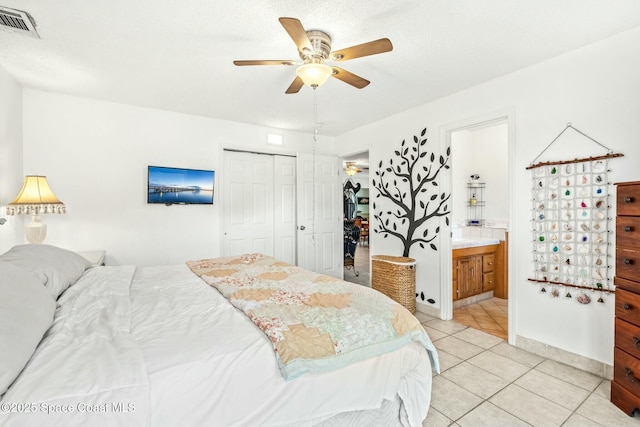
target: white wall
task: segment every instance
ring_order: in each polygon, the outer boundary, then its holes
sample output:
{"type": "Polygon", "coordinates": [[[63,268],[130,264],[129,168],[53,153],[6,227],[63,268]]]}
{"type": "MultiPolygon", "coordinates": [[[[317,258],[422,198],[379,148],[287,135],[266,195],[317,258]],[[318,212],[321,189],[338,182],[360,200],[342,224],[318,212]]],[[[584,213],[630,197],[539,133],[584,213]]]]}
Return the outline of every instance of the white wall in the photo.
{"type": "MultiPolygon", "coordinates": [[[[24,90],[24,173],[46,175],[53,191],[67,205],[67,214],[58,216],[48,215],[42,219],[48,224],[47,243],[76,250],[106,249],[107,263],[118,264],[154,265],[183,262],[187,260],[220,256],[222,252],[222,204],[223,148],[230,148],[289,154],[312,151],[312,134],[276,131],[284,135],[284,147],[266,145],[267,133],[275,130],[251,125],[29,90],[24,90]],[[216,170],[214,206],[186,205],[147,205],[146,200],[146,177],[148,165],[168,166],[216,170]]],[[[318,154],[329,154],[333,149],[333,139],[319,136],[317,146],[318,154]]]]}
{"type": "Polygon", "coordinates": [[[508,127],[506,122],[478,129],[454,131],[451,136],[452,170],[452,195],[453,201],[452,216],[454,224],[464,223],[469,219],[468,204],[470,197],[467,185],[472,174],[476,173],[480,175],[479,181],[486,184],[485,188],[478,191],[477,198],[482,191],[482,200],[486,203],[482,208],[482,220],[506,220],[508,215],[508,127]]]}
{"type": "MultiPolygon", "coordinates": [[[[11,202],[18,194],[22,186],[23,179],[22,166],[23,161],[22,142],[22,88],[0,65],[0,204],[0,208],[11,202]]],[[[23,242],[23,221],[22,217],[10,216],[4,225],[0,226],[0,253],[4,252],[16,244],[23,242]]],[[[0,216],[4,213],[4,209],[0,209],[0,216]]]]}
{"type": "MultiPolygon", "coordinates": [[[[366,126],[340,136],[337,140],[338,146],[358,141],[371,142],[370,159],[373,166],[390,156],[402,140],[418,133],[424,126],[428,126],[429,146],[444,153],[446,136],[444,130],[459,122],[485,117],[493,112],[515,110],[515,145],[511,147],[510,183],[512,187],[511,210],[511,272],[510,295],[514,303],[516,317],[510,327],[515,328],[516,334],[609,364],[613,363],[614,297],[608,296],[604,304],[582,305],[573,300],[551,298],[539,292],[539,288],[526,280],[532,274],[530,218],[530,171],[524,170],[564,127],[569,122],[625,156],[611,162],[611,182],[640,180],[637,164],[640,157],[640,145],[637,141],[640,130],[640,79],[640,27],[572,52],[366,126]]],[[[440,291],[443,274],[440,270],[440,258],[451,254],[415,248],[411,255],[417,259],[417,288],[440,304],[440,291]]],[[[401,254],[401,248],[397,239],[383,239],[373,233],[371,240],[371,254],[401,254]]],[[[557,141],[559,157],[569,159],[585,155],[593,143],[583,139],[580,150],[561,140],[557,141]]],[[[353,152],[369,147],[349,145],[348,150],[353,152]]],[[[441,239],[449,239],[449,233],[445,229],[441,239]]]]}

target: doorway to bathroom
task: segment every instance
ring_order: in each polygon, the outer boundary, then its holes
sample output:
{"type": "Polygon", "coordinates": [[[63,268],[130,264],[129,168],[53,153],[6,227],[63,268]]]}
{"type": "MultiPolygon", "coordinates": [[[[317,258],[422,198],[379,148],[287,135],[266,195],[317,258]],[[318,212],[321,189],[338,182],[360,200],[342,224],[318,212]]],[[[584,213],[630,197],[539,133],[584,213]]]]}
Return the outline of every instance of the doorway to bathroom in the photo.
{"type": "Polygon", "coordinates": [[[451,157],[451,188],[452,192],[451,275],[453,320],[466,326],[481,330],[504,339],[508,339],[508,264],[509,196],[509,124],[507,118],[500,118],[466,126],[450,131],[451,157]]]}

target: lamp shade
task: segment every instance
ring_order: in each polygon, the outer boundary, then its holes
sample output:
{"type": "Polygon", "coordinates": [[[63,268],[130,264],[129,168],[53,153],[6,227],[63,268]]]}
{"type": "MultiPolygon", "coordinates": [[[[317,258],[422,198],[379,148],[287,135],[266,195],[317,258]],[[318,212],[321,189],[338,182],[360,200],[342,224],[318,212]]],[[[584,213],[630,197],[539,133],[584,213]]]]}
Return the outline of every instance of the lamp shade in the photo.
{"type": "Polygon", "coordinates": [[[305,84],[314,88],[320,86],[326,82],[333,72],[332,68],[324,64],[318,63],[311,63],[302,65],[296,69],[296,74],[302,79],[305,84]]]}
{"type": "Polygon", "coordinates": [[[36,215],[50,213],[65,213],[66,209],[64,203],[59,200],[52,191],[45,176],[25,176],[23,187],[18,195],[7,207],[7,215],[25,214],[36,215]]]}

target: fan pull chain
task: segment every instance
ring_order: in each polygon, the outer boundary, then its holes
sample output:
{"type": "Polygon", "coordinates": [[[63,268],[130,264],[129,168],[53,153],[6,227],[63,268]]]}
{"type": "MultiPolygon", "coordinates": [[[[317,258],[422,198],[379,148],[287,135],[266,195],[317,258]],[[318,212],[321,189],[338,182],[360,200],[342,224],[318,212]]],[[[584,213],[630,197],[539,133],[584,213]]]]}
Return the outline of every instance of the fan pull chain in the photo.
{"type": "Polygon", "coordinates": [[[312,175],[312,244],[316,244],[315,218],[316,210],[316,148],[318,129],[317,96],[317,92],[315,87],[313,91],[314,101],[314,128],[312,148],[312,160],[313,164],[312,175]]]}

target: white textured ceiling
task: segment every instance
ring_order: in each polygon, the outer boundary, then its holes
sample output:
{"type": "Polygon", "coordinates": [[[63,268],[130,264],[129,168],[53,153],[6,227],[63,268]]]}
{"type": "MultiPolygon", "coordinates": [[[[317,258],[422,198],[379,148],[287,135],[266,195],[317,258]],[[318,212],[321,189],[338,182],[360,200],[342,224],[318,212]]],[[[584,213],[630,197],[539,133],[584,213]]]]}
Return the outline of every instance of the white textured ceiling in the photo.
{"type": "Polygon", "coordinates": [[[296,75],[293,66],[235,67],[233,59],[298,59],[295,46],[278,21],[279,16],[297,17],[307,29],[322,29],[332,36],[334,50],[388,36],[394,47],[392,52],[343,62],[340,66],[371,81],[370,85],[361,91],[333,78],[317,90],[318,119],[322,134],[335,135],[555,56],[640,25],[640,1],[636,0],[279,0],[120,0],[98,1],[76,0],[0,0],[0,5],[30,12],[36,22],[40,40],[0,29],[0,64],[24,87],[262,125],[275,128],[309,131],[313,128],[313,91],[306,86],[295,96],[284,93],[296,75]]]}

